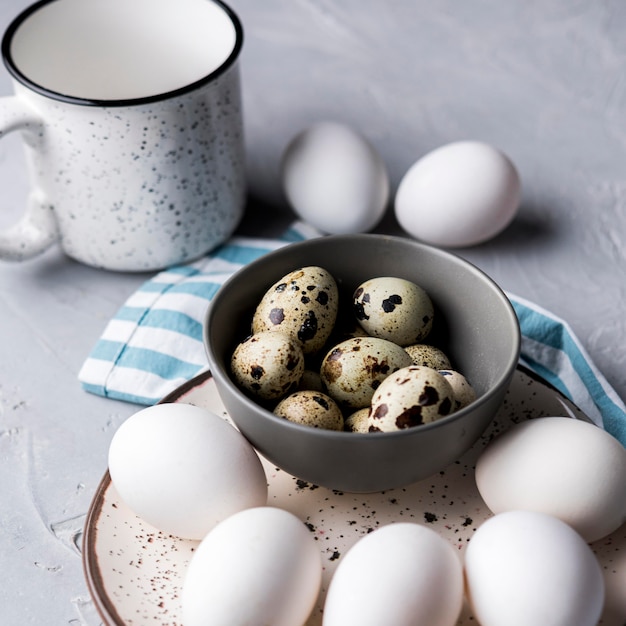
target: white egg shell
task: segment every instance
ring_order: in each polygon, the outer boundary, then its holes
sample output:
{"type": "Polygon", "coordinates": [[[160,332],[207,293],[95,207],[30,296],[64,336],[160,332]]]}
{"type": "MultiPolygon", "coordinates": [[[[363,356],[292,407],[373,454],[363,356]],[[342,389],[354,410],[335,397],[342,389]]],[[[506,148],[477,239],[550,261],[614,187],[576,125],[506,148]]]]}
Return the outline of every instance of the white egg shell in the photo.
{"type": "Polygon", "coordinates": [[[454,396],[452,388],[443,375],[431,368],[413,365],[398,370],[387,377],[374,392],[371,402],[371,410],[368,417],[369,431],[393,432],[435,421],[452,413],[454,409],[454,396]]]}
{"type": "Polygon", "coordinates": [[[487,506],[495,513],[516,509],[526,509],[550,514],[559,518],[573,527],[589,542],[603,538],[626,522],[626,449],[607,432],[589,423],[565,417],[547,417],[525,421],[512,427],[489,444],[478,460],[475,474],[477,487],[487,506]]]}
{"type": "Polygon", "coordinates": [[[463,599],[463,578],[461,561],[450,544],[434,531],[422,525],[411,523],[394,523],[378,529],[360,539],[342,558],[331,581],[324,607],[323,626],[345,626],[349,625],[370,626],[455,626],[461,611],[463,599]]]}
{"type": "Polygon", "coordinates": [[[300,343],[305,354],[313,353],[322,348],[333,330],[338,310],[338,289],[335,281],[331,274],[323,268],[315,266],[307,266],[293,271],[281,278],[268,289],[255,311],[252,323],[252,332],[277,331],[288,335],[300,343]]]}
{"type": "Polygon", "coordinates": [[[237,383],[241,388],[260,399],[269,400],[281,398],[296,388],[304,371],[305,363],[301,345],[295,340],[281,332],[263,331],[250,336],[236,347],[231,359],[231,371],[237,383]]]}
{"type": "Polygon", "coordinates": [[[434,314],[434,308],[430,298],[424,289],[412,282],[401,278],[384,276],[370,279],[358,286],[353,295],[353,307],[356,319],[369,335],[391,341],[401,346],[411,345],[424,339],[431,332],[434,314]]]}
{"type": "Polygon", "coordinates": [[[384,339],[369,337],[356,337],[342,342],[330,350],[323,359],[320,371],[321,378],[327,393],[343,408],[351,408],[356,409],[368,406],[375,391],[384,379],[393,372],[411,363],[411,358],[400,346],[384,339]]]}
{"type": "Polygon", "coordinates": [[[267,501],[267,480],[260,460],[253,448],[239,432],[220,417],[202,408],[178,403],[155,405],[141,410],[130,417],[118,428],[111,441],[108,458],[111,479],[121,498],[133,512],[149,524],[166,533],[189,539],[201,539],[220,521],[241,510],[265,505],[267,501]]]}
{"type": "Polygon", "coordinates": [[[270,506],[246,510],[232,516],[215,527],[199,545],[191,560],[184,580],[181,599],[183,623],[187,626],[240,626],[249,625],[302,626],[306,621],[318,598],[321,582],[322,568],[319,550],[310,532],[300,519],[284,510],[270,506]]]}
{"type": "Polygon", "coordinates": [[[531,511],[509,511],[489,519],[480,526],[470,540],[465,553],[465,569],[468,597],[475,616],[481,626],[528,626],[532,625],[571,626],[596,626],[602,611],[605,591],[602,571],[594,554],[579,534],[561,520],[545,514],[531,511]]]}
{"type": "Polygon", "coordinates": [[[442,146],[421,158],[410,167],[401,180],[395,197],[394,208],[397,219],[404,230],[417,239],[433,245],[448,247],[472,246],[493,238],[508,226],[518,211],[521,190],[520,179],[516,168],[509,158],[499,150],[485,143],[474,141],[461,141],[442,146]]]}
{"type": "Polygon", "coordinates": [[[374,147],[361,135],[348,126],[333,122],[321,122],[310,127],[293,138],[285,150],[282,160],[282,183],[289,204],[302,219],[324,232],[332,234],[344,234],[370,231],[380,220],[386,209],[389,197],[389,178],[384,162],[374,147]]]}
{"type": "Polygon", "coordinates": [[[320,392],[308,390],[301,390],[293,393],[280,401],[274,410],[275,414],[292,422],[316,428],[331,430],[343,430],[344,424],[343,414],[333,399],[325,394],[320,392]]]}

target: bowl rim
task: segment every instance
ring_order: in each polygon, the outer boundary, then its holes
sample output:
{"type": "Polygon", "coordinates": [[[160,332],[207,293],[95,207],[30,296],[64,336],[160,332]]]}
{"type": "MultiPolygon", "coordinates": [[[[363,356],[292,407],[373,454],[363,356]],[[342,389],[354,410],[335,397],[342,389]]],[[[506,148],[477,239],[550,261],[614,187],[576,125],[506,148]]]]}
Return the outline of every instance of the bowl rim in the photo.
{"type": "MultiPolygon", "coordinates": [[[[521,349],[521,330],[515,309],[502,288],[484,271],[471,262],[450,251],[401,236],[373,233],[358,233],[360,234],[329,235],[288,243],[259,257],[253,261],[241,267],[226,279],[211,301],[205,313],[202,327],[203,342],[211,373],[217,382],[221,382],[237,395],[248,409],[260,412],[264,418],[294,432],[308,433],[313,437],[360,441],[364,439],[406,437],[411,433],[422,432],[439,428],[443,425],[460,420],[481,405],[489,402],[509,381],[518,363],[521,349]],[[296,246],[300,249],[317,246],[322,239],[327,242],[331,240],[338,243],[342,241],[361,242],[374,240],[395,242],[417,248],[460,265],[489,285],[497,296],[507,313],[514,331],[512,339],[512,351],[506,365],[493,385],[469,405],[435,421],[424,424],[417,427],[388,432],[369,432],[365,433],[329,430],[291,422],[276,415],[243,392],[234,382],[228,373],[217,367],[218,359],[209,340],[210,330],[213,318],[214,303],[219,301],[235,282],[249,275],[253,276],[259,263],[270,262],[274,259],[288,256],[289,252],[296,246]]],[[[237,416],[230,417],[237,423],[237,416]]],[[[216,388],[221,395],[219,383],[216,388]]]]}

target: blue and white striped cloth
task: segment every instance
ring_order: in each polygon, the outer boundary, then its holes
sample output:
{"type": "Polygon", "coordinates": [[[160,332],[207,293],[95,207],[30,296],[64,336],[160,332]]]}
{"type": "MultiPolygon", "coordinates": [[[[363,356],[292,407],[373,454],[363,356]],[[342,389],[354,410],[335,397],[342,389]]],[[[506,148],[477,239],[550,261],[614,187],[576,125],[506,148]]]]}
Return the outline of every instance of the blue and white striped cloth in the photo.
{"type": "MultiPolygon", "coordinates": [[[[202,324],[208,304],[223,282],[241,267],[264,254],[290,243],[321,235],[318,231],[301,222],[296,222],[278,239],[265,239],[234,237],[211,254],[193,263],[174,267],[159,273],[140,287],[126,302],[107,326],[79,373],[79,380],[87,391],[103,396],[144,405],[152,405],[179,386],[207,368],[202,336],[202,324]]],[[[532,303],[508,293],[519,320],[522,333],[521,362],[558,389],[584,411],[594,423],[604,428],[626,445],[626,407],[593,363],[587,352],[565,322],[532,303]]]]}
{"type": "Polygon", "coordinates": [[[182,384],[208,367],[202,337],[202,325],[208,304],[222,284],[238,269],[264,254],[290,243],[318,236],[319,232],[304,223],[296,222],[278,239],[234,237],[207,256],[189,264],[172,267],[155,275],[132,294],[105,328],[102,335],[79,372],[79,380],[87,391],[107,397],[144,405],[152,405],[182,384]]]}

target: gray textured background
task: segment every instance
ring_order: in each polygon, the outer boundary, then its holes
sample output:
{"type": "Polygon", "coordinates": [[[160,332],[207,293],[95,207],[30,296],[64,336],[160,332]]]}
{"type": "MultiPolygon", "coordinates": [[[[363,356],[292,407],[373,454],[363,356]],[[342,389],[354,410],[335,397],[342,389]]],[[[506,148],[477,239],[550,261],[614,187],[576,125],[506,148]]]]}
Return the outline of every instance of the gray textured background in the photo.
{"type": "Polygon", "coordinates": [[[626,393],[625,311],[626,297],[626,43],[626,4],[617,0],[593,3],[573,0],[548,1],[394,2],[274,2],[232,2],[246,26],[247,38],[243,57],[244,95],[252,192],[273,206],[284,207],[279,174],[279,159],[288,140],[300,129],[323,118],[347,122],[369,138],[382,155],[390,171],[393,191],[412,162],[435,147],[461,139],[480,139],[503,149],[517,165],[523,182],[522,205],[516,222],[495,241],[459,253],[484,269],[506,289],[537,302],[569,321],[612,383],[626,393]]]}
{"type": "MultiPolygon", "coordinates": [[[[364,134],[379,149],[390,171],[393,192],[408,166],[428,151],[447,142],[468,138],[486,141],[504,150],[518,166],[523,181],[523,201],[518,218],[501,236],[479,247],[457,251],[496,279],[503,288],[533,300],[568,321],[610,382],[626,397],[626,243],[626,3],[615,0],[594,3],[576,0],[526,1],[340,1],[232,0],[246,31],[242,65],[249,172],[252,196],[246,227],[290,221],[279,183],[279,157],[290,138],[305,126],[325,118],[346,122],[364,134]]],[[[78,544],[85,513],[106,465],[106,452],[115,428],[137,408],[85,394],[76,381],[77,372],[110,317],[146,276],[113,274],[79,266],[53,249],[38,259],[18,266],[0,262],[0,613],[2,626],[98,623],[83,580],[78,544]]],[[[0,141],[0,227],[13,222],[21,212],[27,186],[16,138],[0,141]]],[[[28,1],[6,0],[0,6],[0,30],[28,1]]],[[[7,73],[0,70],[0,96],[12,92],[7,73]]],[[[381,229],[398,230],[390,213],[381,229]]]]}

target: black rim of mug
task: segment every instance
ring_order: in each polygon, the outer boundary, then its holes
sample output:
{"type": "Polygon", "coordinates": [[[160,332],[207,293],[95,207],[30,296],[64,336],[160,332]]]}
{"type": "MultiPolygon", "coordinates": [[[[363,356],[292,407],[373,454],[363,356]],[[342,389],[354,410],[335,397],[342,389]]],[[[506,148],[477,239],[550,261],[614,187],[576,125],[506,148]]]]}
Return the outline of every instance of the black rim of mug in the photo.
{"type": "Polygon", "coordinates": [[[221,7],[230,19],[235,30],[235,44],[229,56],[220,66],[200,79],[177,89],[148,96],[126,99],[93,99],[67,95],[42,86],[29,79],[17,66],[11,52],[11,46],[13,38],[20,26],[33,14],[45,6],[60,0],[40,0],[16,16],[8,27],[2,39],[1,48],[2,59],[10,75],[31,90],[42,95],[62,102],[86,106],[115,107],[143,105],[173,98],[195,90],[210,83],[223,74],[235,63],[241,51],[243,44],[243,27],[237,15],[230,7],[220,0],[206,0],[221,7]]]}

